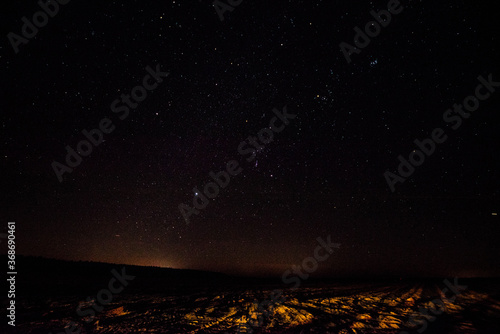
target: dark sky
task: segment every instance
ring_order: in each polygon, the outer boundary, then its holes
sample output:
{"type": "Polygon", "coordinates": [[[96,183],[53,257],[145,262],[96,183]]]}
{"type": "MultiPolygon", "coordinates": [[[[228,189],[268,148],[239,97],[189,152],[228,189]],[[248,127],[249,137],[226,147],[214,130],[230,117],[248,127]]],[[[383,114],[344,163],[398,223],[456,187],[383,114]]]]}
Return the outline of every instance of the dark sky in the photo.
{"type": "Polygon", "coordinates": [[[313,254],[319,236],[341,244],[328,261],[320,264],[317,274],[340,276],[416,275],[475,276],[500,275],[499,211],[500,87],[456,130],[443,120],[444,112],[474,93],[480,75],[500,82],[498,16],[489,3],[466,1],[400,1],[404,9],[348,64],[339,47],[340,42],[354,44],[354,26],[364,27],[372,18],[369,11],[387,9],[387,1],[244,1],[221,21],[210,1],[72,1],[59,7],[59,12],[16,54],[6,34],[21,34],[23,15],[30,19],[41,7],[34,1],[9,1],[2,10],[1,78],[2,191],[1,214],[4,232],[8,221],[16,221],[18,253],[64,259],[216,270],[236,274],[278,274],[313,254]],[[406,158],[416,148],[413,140],[429,138],[434,128],[442,128],[448,136],[413,174],[392,193],[384,177],[385,171],[397,172],[399,154],[406,158]],[[178,207],[181,203],[192,205],[194,187],[201,189],[210,179],[209,173],[222,171],[230,160],[237,160],[242,170],[198,215],[192,215],[187,226],[178,207]],[[54,161],[65,163],[66,146],[75,147],[83,139],[82,130],[97,128],[102,118],[109,118],[116,128],[60,182],[51,165],[54,161]],[[112,102],[142,83],[147,67],[157,67],[170,74],[122,121],[110,108],[112,102]],[[297,116],[249,162],[237,152],[239,144],[269,125],[274,108],[283,109],[297,116]]]}

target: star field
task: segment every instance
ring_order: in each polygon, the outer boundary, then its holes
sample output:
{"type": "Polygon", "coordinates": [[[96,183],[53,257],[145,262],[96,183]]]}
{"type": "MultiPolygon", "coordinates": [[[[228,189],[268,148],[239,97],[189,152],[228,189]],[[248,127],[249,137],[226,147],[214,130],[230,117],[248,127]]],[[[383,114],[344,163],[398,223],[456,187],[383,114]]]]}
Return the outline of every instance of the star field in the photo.
{"type": "MultiPolygon", "coordinates": [[[[397,168],[397,157],[415,150],[413,140],[428,137],[432,129],[443,126],[442,113],[474,90],[479,74],[500,81],[497,18],[487,3],[402,1],[404,10],[348,64],[338,46],[342,42],[353,43],[354,28],[371,20],[370,10],[387,8],[387,0],[355,4],[320,1],[251,2],[245,0],[221,21],[209,1],[143,3],[139,1],[115,2],[70,2],[15,55],[7,37],[1,46],[2,90],[2,120],[3,221],[16,221],[19,253],[66,259],[212,270],[240,274],[278,274],[310,253],[318,236],[329,235],[343,247],[317,273],[325,275],[499,275],[499,219],[491,213],[499,212],[499,140],[497,91],[455,132],[448,132],[449,139],[392,194],[382,173],[397,168]],[[103,117],[112,117],[116,129],[71,173],[65,174],[59,183],[50,164],[54,161],[64,162],[66,144],[75,147],[83,129],[95,128],[103,117]],[[177,206],[181,203],[192,204],[193,190],[209,181],[209,172],[222,171],[229,160],[237,160],[243,170],[187,226],[177,206]],[[147,66],[159,65],[169,74],[123,122],[113,116],[109,104],[141,82],[147,66]],[[238,144],[268,125],[275,109],[285,107],[298,116],[248,163],[238,152],[238,144]]],[[[20,33],[21,17],[38,10],[35,3],[10,4],[2,22],[2,31],[20,33]]]]}

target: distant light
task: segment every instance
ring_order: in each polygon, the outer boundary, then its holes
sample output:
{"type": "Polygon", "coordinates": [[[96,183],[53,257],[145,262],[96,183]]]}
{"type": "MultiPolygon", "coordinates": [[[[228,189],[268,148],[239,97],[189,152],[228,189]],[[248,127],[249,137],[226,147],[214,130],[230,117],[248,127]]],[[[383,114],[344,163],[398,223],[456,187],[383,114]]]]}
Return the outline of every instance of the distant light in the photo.
{"type": "Polygon", "coordinates": [[[492,216],[497,216],[497,213],[492,213],[492,216]]]}

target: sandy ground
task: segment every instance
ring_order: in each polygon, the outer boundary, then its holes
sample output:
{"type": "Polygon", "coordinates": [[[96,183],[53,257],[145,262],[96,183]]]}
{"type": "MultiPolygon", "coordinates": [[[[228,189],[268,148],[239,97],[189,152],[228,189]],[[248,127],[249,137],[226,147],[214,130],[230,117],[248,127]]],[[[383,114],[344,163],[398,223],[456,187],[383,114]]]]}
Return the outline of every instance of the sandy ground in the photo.
{"type": "MultiPolygon", "coordinates": [[[[436,283],[384,285],[379,284],[333,285],[303,287],[296,290],[284,289],[284,300],[259,311],[257,304],[270,298],[272,288],[241,289],[230,291],[204,291],[182,296],[152,295],[119,295],[90,321],[77,315],[75,310],[80,301],[74,298],[56,298],[48,300],[23,300],[18,310],[19,320],[16,333],[59,333],[72,321],[77,324],[81,333],[227,333],[249,332],[240,326],[246,322],[254,333],[406,333],[486,333],[500,333],[500,307],[499,294],[486,289],[475,290],[471,287],[466,288],[452,301],[453,293],[447,292],[448,300],[443,299],[442,291],[447,285],[436,283]]],[[[82,309],[90,306],[93,302],[88,302],[82,309]]]]}

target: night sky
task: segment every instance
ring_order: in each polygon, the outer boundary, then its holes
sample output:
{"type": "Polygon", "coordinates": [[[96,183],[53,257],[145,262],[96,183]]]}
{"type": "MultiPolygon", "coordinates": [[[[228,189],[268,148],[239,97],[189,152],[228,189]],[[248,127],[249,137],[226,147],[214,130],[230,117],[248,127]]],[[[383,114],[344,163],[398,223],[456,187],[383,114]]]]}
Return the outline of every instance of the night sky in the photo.
{"type": "Polygon", "coordinates": [[[474,93],[480,75],[500,82],[498,13],[488,3],[468,1],[400,1],[404,9],[348,63],[338,45],[343,42],[354,45],[355,26],[363,28],[373,18],[369,11],[387,9],[387,1],[243,1],[221,19],[210,1],[72,1],[59,7],[59,12],[15,53],[7,36],[10,31],[20,36],[23,16],[30,18],[41,8],[35,1],[9,1],[3,6],[0,68],[2,72],[1,106],[2,234],[10,221],[16,221],[17,254],[64,259],[211,270],[244,275],[278,275],[314,252],[319,236],[342,244],[329,259],[320,265],[316,274],[331,276],[500,276],[500,200],[500,116],[500,87],[455,130],[443,118],[444,112],[474,93]],[[442,128],[448,137],[404,183],[397,183],[392,193],[384,176],[385,171],[397,172],[400,154],[406,158],[418,147],[412,142],[430,137],[434,128],[442,128]],[[231,160],[236,160],[242,170],[186,225],[178,204],[192,205],[194,187],[200,189],[231,160]],[[81,131],[97,128],[103,118],[109,118],[114,128],[71,173],[64,173],[60,183],[52,166],[54,160],[65,165],[66,145],[75,148],[85,138],[81,131]],[[112,103],[142,83],[148,67],[170,73],[123,119],[111,110],[112,103]],[[239,144],[268,126],[276,111],[284,111],[296,116],[249,160],[238,152],[239,144]]]}

